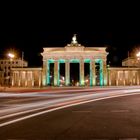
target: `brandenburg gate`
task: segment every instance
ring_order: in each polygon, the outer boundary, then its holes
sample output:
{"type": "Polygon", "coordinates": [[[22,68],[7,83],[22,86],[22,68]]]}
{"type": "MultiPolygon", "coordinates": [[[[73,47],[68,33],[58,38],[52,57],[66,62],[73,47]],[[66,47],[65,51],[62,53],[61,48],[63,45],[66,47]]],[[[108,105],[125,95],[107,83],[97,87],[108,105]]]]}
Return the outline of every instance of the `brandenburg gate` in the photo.
{"type": "Polygon", "coordinates": [[[106,52],[106,48],[104,47],[85,47],[78,43],[77,40],[76,35],[74,35],[70,44],[68,44],[64,47],[43,48],[43,53],[41,53],[43,57],[43,63],[42,82],[43,86],[51,85],[50,84],[50,64],[53,63],[54,63],[54,86],[59,86],[60,84],[60,63],[65,63],[65,85],[68,86],[70,85],[70,63],[79,63],[79,76],[80,76],[79,80],[80,86],[84,86],[85,84],[84,67],[84,63],[89,63],[89,74],[90,86],[96,86],[97,84],[97,77],[99,77],[99,84],[100,86],[104,86],[107,85],[107,77],[106,58],[108,53],[106,52]],[[97,63],[99,67],[99,71],[97,74],[96,69],[97,63]]]}

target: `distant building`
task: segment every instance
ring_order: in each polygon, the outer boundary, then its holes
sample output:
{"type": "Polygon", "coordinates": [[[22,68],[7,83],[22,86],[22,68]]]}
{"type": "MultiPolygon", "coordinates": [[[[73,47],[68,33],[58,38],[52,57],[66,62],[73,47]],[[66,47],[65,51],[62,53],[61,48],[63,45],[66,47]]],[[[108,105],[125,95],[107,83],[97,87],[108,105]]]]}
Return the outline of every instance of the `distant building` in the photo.
{"type": "MultiPolygon", "coordinates": [[[[127,58],[122,61],[122,66],[120,67],[111,67],[106,64],[107,57],[108,53],[105,47],[87,47],[83,46],[77,42],[76,37],[76,35],[73,36],[71,44],[67,44],[67,46],[63,47],[44,48],[44,52],[40,54],[43,56],[43,64],[42,68],[21,68],[21,62],[18,69],[17,67],[19,66],[15,64],[19,62],[4,61],[2,63],[0,60],[0,67],[2,71],[4,71],[4,77],[7,79],[11,72],[11,86],[15,86],[23,87],[46,86],[68,86],[72,85],[79,86],[121,86],[136,85],[140,85],[140,60],[132,57],[127,58]],[[71,76],[70,71],[72,67],[71,67],[70,63],[78,63],[79,65],[79,74],[76,76],[79,76],[79,81],[74,82],[73,79],[71,82],[71,76]],[[65,69],[62,69],[65,71],[65,75],[61,77],[61,70],[60,66],[61,62],[65,64],[65,69]],[[85,63],[89,63],[89,73],[86,77],[85,75],[85,63]],[[10,71],[11,66],[12,67],[11,71],[10,73],[10,71]]],[[[0,75],[3,75],[1,72],[0,75]]]]}
{"type": "Polygon", "coordinates": [[[28,65],[27,61],[24,61],[20,59],[11,59],[13,60],[7,59],[0,59],[0,85],[5,85],[9,84],[10,80],[11,72],[11,68],[27,67],[28,65]]]}
{"type": "Polygon", "coordinates": [[[114,85],[119,86],[123,85],[121,86],[130,85],[140,85],[140,60],[136,58],[132,57],[131,57],[124,59],[122,62],[122,67],[109,67],[108,70],[108,84],[109,86],[114,85]]]}
{"type": "Polygon", "coordinates": [[[138,58],[130,57],[125,59],[122,61],[122,66],[125,67],[125,66],[128,67],[140,67],[140,60],[138,58]]]}
{"type": "Polygon", "coordinates": [[[40,87],[42,83],[42,68],[12,68],[11,70],[12,76],[11,85],[15,87],[40,87]]]}

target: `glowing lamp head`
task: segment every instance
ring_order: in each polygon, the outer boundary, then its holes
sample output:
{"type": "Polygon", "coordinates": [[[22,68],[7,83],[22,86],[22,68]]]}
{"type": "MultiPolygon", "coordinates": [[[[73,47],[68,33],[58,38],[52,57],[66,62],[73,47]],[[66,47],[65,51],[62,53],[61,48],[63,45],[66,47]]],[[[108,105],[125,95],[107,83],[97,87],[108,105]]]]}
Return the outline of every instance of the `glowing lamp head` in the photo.
{"type": "Polygon", "coordinates": [[[10,53],[7,55],[11,58],[14,58],[14,54],[10,53]]]}

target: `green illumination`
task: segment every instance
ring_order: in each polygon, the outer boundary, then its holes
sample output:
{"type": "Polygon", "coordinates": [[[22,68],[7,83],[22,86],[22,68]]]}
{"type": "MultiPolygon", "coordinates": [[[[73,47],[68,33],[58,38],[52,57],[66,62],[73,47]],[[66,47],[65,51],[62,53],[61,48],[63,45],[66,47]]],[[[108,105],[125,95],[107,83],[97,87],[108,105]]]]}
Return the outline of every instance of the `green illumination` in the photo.
{"type": "Polygon", "coordinates": [[[53,59],[49,59],[48,62],[49,63],[54,63],[54,60],[53,59]]]}
{"type": "Polygon", "coordinates": [[[101,63],[102,61],[102,59],[97,59],[96,58],[95,63],[101,63]]]}
{"type": "Polygon", "coordinates": [[[84,63],[90,63],[91,60],[89,59],[84,59],[84,63]]]}
{"type": "Polygon", "coordinates": [[[99,81],[100,79],[99,83],[100,81],[100,86],[103,86],[104,81],[103,74],[103,63],[102,59],[96,59],[95,61],[97,64],[98,62],[100,67],[99,70],[100,73],[99,74],[99,81]]]}
{"type": "Polygon", "coordinates": [[[71,59],[70,62],[73,63],[79,63],[81,61],[78,59],[71,59]]]}
{"type": "Polygon", "coordinates": [[[84,86],[84,80],[80,80],[80,85],[83,86],[84,86]]]}
{"type": "Polygon", "coordinates": [[[60,62],[58,63],[65,63],[66,60],[62,59],[57,60],[60,62]]]}
{"type": "Polygon", "coordinates": [[[51,84],[50,83],[50,62],[48,60],[47,65],[47,75],[46,73],[47,79],[46,77],[47,81],[47,85],[51,84]]]}
{"type": "Polygon", "coordinates": [[[103,63],[101,59],[100,64],[100,86],[103,86],[103,64],[101,63],[103,63]]]}
{"type": "Polygon", "coordinates": [[[57,84],[59,87],[60,83],[60,63],[58,61],[58,75],[57,84]]]}

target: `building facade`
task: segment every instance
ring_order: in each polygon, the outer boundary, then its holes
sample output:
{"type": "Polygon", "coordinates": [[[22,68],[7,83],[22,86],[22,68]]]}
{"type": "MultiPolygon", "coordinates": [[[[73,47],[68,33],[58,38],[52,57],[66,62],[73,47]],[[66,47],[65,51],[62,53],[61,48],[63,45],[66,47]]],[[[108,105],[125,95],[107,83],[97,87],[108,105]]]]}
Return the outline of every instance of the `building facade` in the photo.
{"type": "Polygon", "coordinates": [[[13,68],[11,69],[12,77],[11,85],[15,87],[40,87],[42,84],[42,68],[13,68]]]}
{"type": "Polygon", "coordinates": [[[11,77],[12,79],[11,74],[11,69],[14,68],[23,67],[27,67],[28,65],[27,61],[26,61],[19,59],[1,59],[0,62],[0,74],[1,72],[0,77],[0,84],[1,86],[5,85],[9,85],[11,82],[11,77]]]}
{"type": "Polygon", "coordinates": [[[110,67],[107,69],[108,73],[108,85],[111,86],[111,85],[114,86],[123,86],[136,85],[140,85],[140,63],[139,59],[132,57],[131,57],[124,59],[122,62],[122,67],[110,67]]]}
{"type": "Polygon", "coordinates": [[[125,59],[122,61],[122,66],[125,67],[140,67],[140,59],[138,58],[133,57],[129,57],[125,59]]]}
{"type": "Polygon", "coordinates": [[[80,86],[123,86],[136,85],[140,85],[140,65],[139,61],[135,58],[130,57],[122,61],[122,67],[107,67],[107,66],[106,62],[108,53],[106,52],[106,48],[104,47],[87,47],[83,46],[77,42],[76,35],[74,35],[70,44],[68,44],[64,47],[43,48],[44,52],[40,54],[43,56],[43,64],[42,68],[12,68],[11,70],[12,76],[11,85],[14,86],[26,87],[43,86],[51,86],[49,85],[58,86],[70,86],[71,84],[71,80],[70,82],[71,77],[70,72],[72,63],[77,63],[79,67],[79,80],[78,84],[75,85],[80,86]],[[88,63],[89,67],[89,73],[86,77],[85,75],[85,67],[84,69],[86,63],[88,63]],[[63,70],[65,74],[63,77],[60,73],[62,69],[60,67],[61,64],[64,64],[65,68],[63,70]],[[52,64],[53,65],[53,69],[51,69],[52,64]]]}

